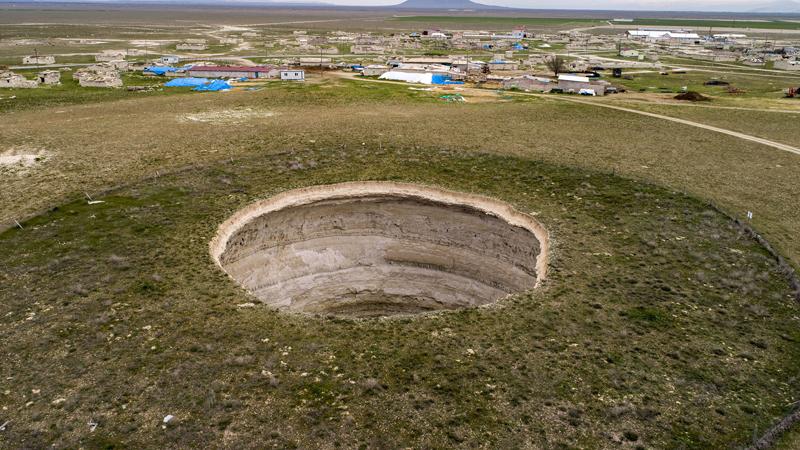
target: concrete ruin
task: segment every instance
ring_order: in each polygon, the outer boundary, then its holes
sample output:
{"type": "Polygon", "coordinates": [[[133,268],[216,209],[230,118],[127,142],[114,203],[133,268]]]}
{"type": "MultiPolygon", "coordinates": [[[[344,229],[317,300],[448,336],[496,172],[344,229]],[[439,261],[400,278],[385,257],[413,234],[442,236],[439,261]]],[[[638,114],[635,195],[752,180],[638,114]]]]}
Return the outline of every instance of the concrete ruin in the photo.
{"type": "Polygon", "coordinates": [[[212,259],[236,281],[265,304],[285,311],[351,317],[376,317],[472,307],[490,304],[511,294],[527,291],[539,285],[546,275],[548,252],[548,234],[544,227],[531,217],[517,211],[507,204],[490,198],[410,184],[383,182],[359,182],[307,188],[289,191],[245,207],[221,225],[210,245],[212,259]]]}
{"type": "Polygon", "coordinates": [[[0,70],[0,88],[34,88],[38,87],[38,82],[34,80],[28,80],[23,76],[10,71],[4,71],[0,70]]]}
{"type": "Polygon", "coordinates": [[[95,61],[100,62],[106,62],[124,60],[126,56],[126,51],[118,50],[107,50],[95,55],[95,61]]]}
{"type": "Polygon", "coordinates": [[[108,63],[103,64],[98,64],[77,70],[72,74],[72,78],[78,81],[81,87],[91,87],[114,88],[122,87],[123,83],[120,75],[114,67],[108,63]]]}
{"type": "Polygon", "coordinates": [[[120,77],[116,74],[112,75],[92,73],[87,73],[78,79],[80,87],[90,87],[113,88],[118,88],[123,86],[123,83],[120,77]]]}
{"type": "Polygon", "coordinates": [[[35,55],[31,55],[23,57],[22,62],[23,65],[48,65],[55,64],[55,59],[53,56],[35,55]]]}
{"type": "Polygon", "coordinates": [[[59,71],[55,70],[50,70],[48,71],[42,71],[37,74],[37,80],[39,84],[50,85],[56,85],[60,84],[61,75],[59,71]]]}

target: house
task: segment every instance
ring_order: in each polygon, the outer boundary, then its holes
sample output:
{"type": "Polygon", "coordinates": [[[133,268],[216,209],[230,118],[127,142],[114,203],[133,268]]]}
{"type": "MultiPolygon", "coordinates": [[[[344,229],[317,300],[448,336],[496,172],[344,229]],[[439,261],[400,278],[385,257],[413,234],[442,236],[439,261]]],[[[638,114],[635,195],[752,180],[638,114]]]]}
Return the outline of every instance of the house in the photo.
{"type": "Polygon", "coordinates": [[[436,64],[447,65],[451,63],[452,59],[449,57],[423,56],[421,57],[416,57],[406,58],[402,61],[405,63],[412,64],[436,64]]]}
{"type": "Polygon", "coordinates": [[[489,70],[494,71],[513,71],[518,70],[519,66],[518,63],[501,60],[495,60],[488,63],[489,70]]]}
{"type": "Polygon", "coordinates": [[[591,90],[597,95],[605,95],[606,88],[608,84],[604,82],[592,81],[589,77],[566,74],[560,74],[558,77],[558,89],[564,92],[571,93],[578,93],[582,91],[591,90]]]}
{"type": "Polygon", "coordinates": [[[38,83],[42,84],[51,85],[56,85],[60,84],[61,75],[59,71],[50,70],[52,71],[42,71],[37,74],[37,79],[38,83]]]}
{"type": "Polygon", "coordinates": [[[647,40],[653,41],[662,39],[670,32],[665,30],[629,30],[625,33],[627,37],[632,39],[647,40]]]}
{"type": "Polygon", "coordinates": [[[53,56],[31,55],[23,57],[22,62],[23,65],[46,65],[55,64],[55,59],[53,56]]]}
{"type": "Polygon", "coordinates": [[[527,36],[527,32],[526,27],[522,26],[518,26],[513,29],[511,35],[512,39],[523,39],[527,36]]]}
{"type": "Polygon", "coordinates": [[[333,68],[334,66],[331,58],[325,57],[302,57],[298,59],[298,65],[302,67],[316,67],[333,68]]]}
{"type": "Polygon", "coordinates": [[[460,59],[458,60],[454,60],[451,65],[451,68],[456,71],[465,73],[470,72],[476,73],[477,72],[482,72],[484,67],[486,63],[479,61],[460,59]]]}
{"type": "Polygon", "coordinates": [[[394,69],[395,72],[416,73],[443,73],[445,74],[449,72],[451,68],[448,66],[440,64],[422,64],[406,63],[402,63],[394,69]]]}
{"type": "Polygon", "coordinates": [[[122,60],[113,60],[93,65],[88,67],[92,70],[96,70],[97,67],[108,68],[114,70],[122,71],[126,71],[129,69],[129,65],[128,61],[122,60]]]}
{"type": "Polygon", "coordinates": [[[23,76],[10,71],[0,71],[0,88],[36,88],[38,85],[37,81],[32,80],[28,80],[23,76]]]}
{"type": "Polygon", "coordinates": [[[280,70],[280,80],[305,81],[305,74],[304,70],[292,69],[287,69],[283,70],[280,70]]]}
{"type": "Polygon", "coordinates": [[[73,72],[72,78],[78,81],[81,87],[94,87],[113,88],[122,87],[123,83],[117,70],[109,63],[103,63],[86,67],[73,72]]]}
{"type": "Polygon", "coordinates": [[[275,69],[275,66],[268,65],[264,66],[212,66],[193,66],[187,70],[187,76],[199,78],[269,78],[276,75],[272,73],[275,69]]]}
{"type": "Polygon", "coordinates": [[[109,71],[101,72],[94,72],[86,71],[77,76],[80,87],[87,87],[116,88],[124,86],[118,72],[109,71]]]}
{"type": "Polygon", "coordinates": [[[126,56],[126,52],[119,50],[107,50],[95,55],[95,61],[100,62],[108,62],[113,61],[124,60],[126,56]]]}
{"type": "Polygon", "coordinates": [[[180,57],[175,55],[164,55],[159,58],[159,62],[162,64],[167,65],[178,64],[180,61],[180,57]]]}
{"type": "Polygon", "coordinates": [[[93,74],[79,78],[79,85],[82,87],[90,87],[113,88],[117,88],[122,87],[123,83],[119,76],[109,76],[98,74],[93,74]]]}
{"type": "Polygon", "coordinates": [[[697,33],[679,32],[669,32],[666,36],[667,39],[671,41],[682,42],[693,42],[697,41],[701,38],[697,33]]]}
{"type": "Polygon", "coordinates": [[[362,68],[362,75],[367,76],[379,76],[389,71],[391,67],[383,65],[370,65],[362,68]]]}
{"type": "Polygon", "coordinates": [[[696,33],[692,33],[679,31],[655,30],[628,30],[626,33],[627,38],[651,41],[663,41],[686,42],[693,42],[699,40],[700,36],[696,33]]]}
{"type": "Polygon", "coordinates": [[[555,83],[550,79],[541,77],[537,77],[529,75],[522,75],[524,76],[510,78],[502,81],[501,85],[503,89],[517,89],[527,91],[549,92],[554,87],[555,83]]]}

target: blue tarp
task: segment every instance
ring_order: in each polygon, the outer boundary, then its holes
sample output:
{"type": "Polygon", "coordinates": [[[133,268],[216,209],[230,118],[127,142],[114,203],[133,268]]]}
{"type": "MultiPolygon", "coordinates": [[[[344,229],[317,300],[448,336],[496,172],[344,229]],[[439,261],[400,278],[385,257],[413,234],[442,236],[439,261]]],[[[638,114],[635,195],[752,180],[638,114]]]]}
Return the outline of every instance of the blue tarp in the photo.
{"type": "Polygon", "coordinates": [[[145,67],[144,72],[151,72],[157,75],[163,75],[167,72],[176,72],[181,69],[167,66],[148,66],[150,67],[145,67]]]}
{"type": "Polygon", "coordinates": [[[449,75],[437,74],[433,74],[431,79],[431,83],[434,84],[445,84],[450,80],[450,76],[449,75]]]}
{"type": "Polygon", "coordinates": [[[173,79],[165,84],[164,86],[169,87],[196,87],[204,85],[209,83],[209,79],[205,78],[200,78],[187,77],[183,78],[177,78],[173,79]]]}
{"type": "Polygon", "coordinates": [[[514,44],[512,48],[515,50],[524,50],[524,46],[522,44],[518,43],[516,44],[514,44]]]}
{"type": "Polygon", "coordinates": [[[199,86],[193,89],[195,91],[211,91],[213,92],[231,89],[231,86],[226,82],[222,80],[215,80],[210,83],[205,85],[199,86]]]}

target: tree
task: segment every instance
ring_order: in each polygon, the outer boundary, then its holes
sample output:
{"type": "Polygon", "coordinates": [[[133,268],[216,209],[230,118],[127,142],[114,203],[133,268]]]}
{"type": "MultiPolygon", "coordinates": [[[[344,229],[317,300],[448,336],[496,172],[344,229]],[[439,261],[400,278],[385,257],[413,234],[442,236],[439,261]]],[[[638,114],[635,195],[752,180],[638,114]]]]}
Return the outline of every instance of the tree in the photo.
{"type": "Polygon", "coordinates": [[[546,67],[557,76],[561,73],[566,71],[566,60],[561,56],[557,55],[553,55],[545,61],[546,67]]]}

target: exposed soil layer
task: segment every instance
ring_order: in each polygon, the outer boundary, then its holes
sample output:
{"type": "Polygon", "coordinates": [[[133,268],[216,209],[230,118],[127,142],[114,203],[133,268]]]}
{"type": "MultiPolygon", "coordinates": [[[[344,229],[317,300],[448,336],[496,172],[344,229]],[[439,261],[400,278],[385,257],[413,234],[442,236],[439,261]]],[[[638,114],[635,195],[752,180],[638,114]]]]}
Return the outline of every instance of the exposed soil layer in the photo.
{"type": "Polygon", "coordinates": [[[546,273],[547,236],[543,227],[530,217],[514,210],[509,205],[488,198],[408,184],[369,182],[339,184],[290,191],[245,208],[221,226],[211,246],[212,257],[229,275],[266,304],[289,311],[357,317],[383,316],[479,306],[491,303],[510,294],[534,288],[546,273]]]}

